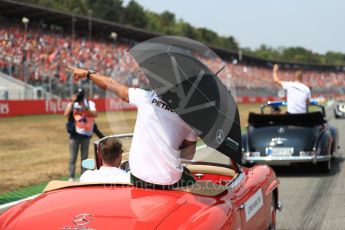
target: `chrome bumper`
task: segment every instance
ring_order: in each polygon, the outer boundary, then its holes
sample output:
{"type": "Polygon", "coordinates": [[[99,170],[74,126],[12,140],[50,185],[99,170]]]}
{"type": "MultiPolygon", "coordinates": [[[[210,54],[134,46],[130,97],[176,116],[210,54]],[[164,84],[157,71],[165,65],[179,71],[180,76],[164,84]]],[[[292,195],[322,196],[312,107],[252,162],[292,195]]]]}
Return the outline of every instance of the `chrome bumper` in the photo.
{"type": "Polygon", "coordinates": [[[321,155],[317,156],[265,156],[253,157],[254,156],[247,157],[243,157],[243,163],[264,163],[268,164],[272,163],[278,165],[279,165],[280,162],[282,165],[292,163],[307,163],[309,162],[315,164],[318,162],[330,160],[332,156],[328,155],[321,155]]]}

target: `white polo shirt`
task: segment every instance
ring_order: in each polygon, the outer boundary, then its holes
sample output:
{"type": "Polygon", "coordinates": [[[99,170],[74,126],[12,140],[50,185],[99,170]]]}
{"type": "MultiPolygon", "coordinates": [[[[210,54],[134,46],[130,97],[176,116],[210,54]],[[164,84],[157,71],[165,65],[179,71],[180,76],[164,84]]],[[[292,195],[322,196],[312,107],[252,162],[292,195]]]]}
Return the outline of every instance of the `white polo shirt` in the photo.
{"type": "Polygon", "coordinates": [[[306,103],[307,99],[310,99],[311,95],[309,87],[302,83],[298,82],[282,81],[282,85],[283,89],[287,91],[287,112],[294,114],[297,113],[306,113],[307,111],[307,107],[306,103]]]}
{"type": "Polygon", "coordinates": [[[99,170],[88,170],[83,173],[80,178],[80,182],[102,182],[119,183],[123,182],[124,183],[129,183],[130,181],[130,174],[123,170],[115,167],[109,167],[101,166],[99,170]]]}
{"type": "Polygon", "coordinates": [[[197,136],[194,132],[166,103],[159,99],[154,91],[147,91],[140,89],[129,88],[129,103],[135,105],[138,111],[129,157],[129,162],[132,174],[136,177],[147,182],[162,185],[170,185],[176,183],[181,177],[183,169],[180,156],[181,152],[179,148],[184,140],[193,141],[197,141],[197,136]]]}

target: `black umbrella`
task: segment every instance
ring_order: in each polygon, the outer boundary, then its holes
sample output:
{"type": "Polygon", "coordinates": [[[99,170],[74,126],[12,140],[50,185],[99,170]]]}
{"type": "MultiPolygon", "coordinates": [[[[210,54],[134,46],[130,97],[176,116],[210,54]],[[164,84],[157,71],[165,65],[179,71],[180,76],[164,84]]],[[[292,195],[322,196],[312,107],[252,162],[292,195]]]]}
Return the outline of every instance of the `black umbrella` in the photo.
{"type": "Polygon", "coordinates": [[[210,147],[216,149],[226,155],[239,162],[241,161],[241,133],[238,109],[236,104],[230,92],[214,74],[200,61],[194,55],[188,48],[193,44],[193,49],[197,48],[203,52],[204,46],[196,47],[194,43],[187,43],[191,40],[182,40],[171,37],[161,39],[152,39],[134,46],[130,51],[131,55],[135,58],[137,62],[149,80],[151,86],[160,98],[164,101],[188,124],[189,124],[202,140],[210,147]]]}

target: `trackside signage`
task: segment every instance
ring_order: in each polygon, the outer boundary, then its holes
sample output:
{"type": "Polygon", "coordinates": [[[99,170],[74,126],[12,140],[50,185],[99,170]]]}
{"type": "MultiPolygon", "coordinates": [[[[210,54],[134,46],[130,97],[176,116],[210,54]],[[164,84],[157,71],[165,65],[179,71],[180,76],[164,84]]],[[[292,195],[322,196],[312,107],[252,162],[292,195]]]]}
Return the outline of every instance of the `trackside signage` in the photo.
{"type": "Polygon", "coordinates": [[[236,101],[238,102],[236,103],[266,103],[268,101],[275,101],[282,100],[282,98],[270,96],[268,97],[255,97],[247,96],[243,96],[241,97],[237,97],[236,101]]]}
{"type": "MultiPolygon", "coordinates": [[[[62,114],[68,103],[70,100],[0,100],[0,117],[11,117],[25,115],[53,114],[62,114]]],[[[117,98],[113,98],[107,99],[99,98],[101,99],[92,99],[96,104],[97,111],[101,112],[110,111],[135,110],[135,107],[117,98]]],[[[273,101],[277,100],[281,100],[281,98],[275,97],[252,97],[244,96],[242,97],[237,97],[237,103],[264,103],[269,100],[273,101]]]]}
{"type": "Polygon", "coordinates": [[[6,115],[10,113],[9,104],[9,103],[4,102],[0,102],[0,116],[2,115],[6,115]]]}
{"type": "Polygon", "coordinates": [[[68,103],[68,101],[56,100],[45,100],[45,111],[48,113],[52,113],[54,114],[63,112],[66,107],[68,103]]]}
{"type": "MultiPolygon", "coordinates": [[[[10,117],[26,115],[54,114],[62,114],[70,100],[0,100],[0,118],[5,117],[10,117]]],[[[135,107],[117,98],[115,99],[92,99],[96,104],[97,111],[102,112],[109,111],[113,111],[134,110],[135,107]]]]}

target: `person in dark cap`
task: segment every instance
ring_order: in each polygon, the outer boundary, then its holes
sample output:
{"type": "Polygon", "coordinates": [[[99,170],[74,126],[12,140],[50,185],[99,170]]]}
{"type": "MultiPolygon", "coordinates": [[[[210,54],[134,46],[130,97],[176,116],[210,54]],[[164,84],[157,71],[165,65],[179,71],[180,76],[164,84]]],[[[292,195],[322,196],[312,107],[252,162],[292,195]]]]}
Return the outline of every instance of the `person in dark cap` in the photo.
{"type": "MultiPolygon", "coordinates": [[[[94,118],[97,117],[96,107],[94,102],[85,98],[85,93],[82,88],[78,88],[76,94],[72,96],[71,102],[67,106],[65,110],[64,115],[70,120],[74,120],[75,127],[67,128],[70,136],[69,147],[70,151],[69,172],[69,181],[75,181],[75,166],[78,154],[78,150],[80,147],[81,157],[81,161],[87,159],[90,140],[94,130],[95,123],[94,118]]],[[[86,170],[81,168],[81,174],[86,170]]]]}

